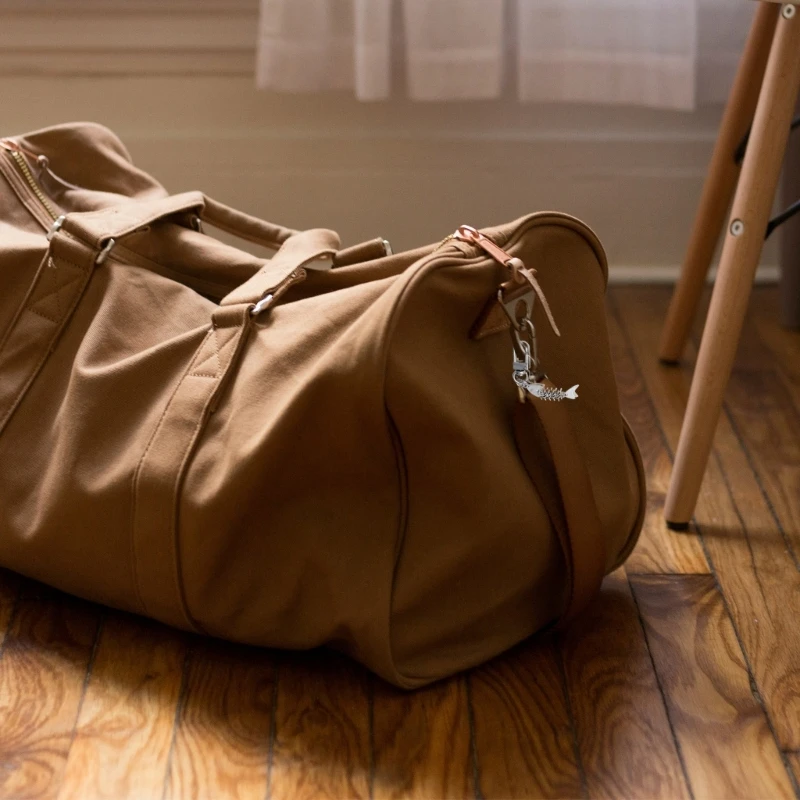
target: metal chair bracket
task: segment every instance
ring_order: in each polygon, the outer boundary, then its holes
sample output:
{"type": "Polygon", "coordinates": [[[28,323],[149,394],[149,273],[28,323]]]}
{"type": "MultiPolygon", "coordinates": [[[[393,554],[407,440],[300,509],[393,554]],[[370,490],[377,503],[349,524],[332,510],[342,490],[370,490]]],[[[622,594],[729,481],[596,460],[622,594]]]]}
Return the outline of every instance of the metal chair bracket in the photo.
{"type": "Polygon", "coordinates": [[[798,214],[800,214],[800,199],[783,212],[775,216],[769,223],[767,229],[766,236],[767,240],[775,230],[798,214]]]}
{"type": "MultiPolygon", "coordinates": [[[[734,155],[734,159],[737,164],[741,165],[744,159],[752,130],[752,126],[747,132],[736,149],[734,155]]],[[[791,122],[791,130],[793,131],[800,127],[800,114],[791,122]]]]}

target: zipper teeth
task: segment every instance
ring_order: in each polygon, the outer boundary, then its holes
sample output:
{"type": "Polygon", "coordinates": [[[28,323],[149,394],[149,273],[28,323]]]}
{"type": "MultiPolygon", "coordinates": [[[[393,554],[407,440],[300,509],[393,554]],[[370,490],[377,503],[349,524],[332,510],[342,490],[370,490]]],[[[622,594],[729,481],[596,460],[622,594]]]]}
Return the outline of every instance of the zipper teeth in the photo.
{"type": "Polygon", "coordinates": [[[54,221],[59,216],[48,199],[43,192],[36,181],[24,157],[17,151],[10,151],[10,153],[27,182],[37,198],[54,221]]]}

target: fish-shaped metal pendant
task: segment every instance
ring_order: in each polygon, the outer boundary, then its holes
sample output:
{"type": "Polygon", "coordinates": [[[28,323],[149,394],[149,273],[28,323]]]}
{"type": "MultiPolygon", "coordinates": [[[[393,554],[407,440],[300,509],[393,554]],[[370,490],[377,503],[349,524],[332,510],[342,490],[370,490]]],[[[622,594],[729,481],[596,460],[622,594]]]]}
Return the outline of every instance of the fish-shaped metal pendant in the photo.
{"type": "Polygon", "coordinates": [[[573,400],[578,398],[577,390],[580,385],[575,385],[565,391],[543,383],[526,381],[523,387],[530,395],[536,398],[548,401],[561,401],[567,399],[573,400]]]}

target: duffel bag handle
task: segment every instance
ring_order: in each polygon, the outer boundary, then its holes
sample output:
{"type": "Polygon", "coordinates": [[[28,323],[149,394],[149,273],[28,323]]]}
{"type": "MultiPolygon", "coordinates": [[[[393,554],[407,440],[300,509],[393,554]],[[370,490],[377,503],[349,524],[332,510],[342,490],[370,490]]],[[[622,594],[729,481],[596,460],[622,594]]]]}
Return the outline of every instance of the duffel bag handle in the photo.
{"type": "Polygon", "coordinates": [[[339,235],[330,230],[316,229],[301,232],[269,223],[234,209],[210,198],[198,190],[162,198],[147,200],[135,200],[102,210],[69,214],[60,219],[54,230],[62,229],[97,250],[101,261],[117,241],[153,223],[178,214],[191,212],[210,224],[237,236],[277,250],[275,256],[243,284],[222,299],[220,306],[246,304],[254,306],[257,313],[293,283],[306,278],[306,269],[328,269],[340,247],[339,235]]]}
{"type": "Polygon", "coordinates": [[[161,198],[131,200],[116,206],[88,212],[78,212],[65,215],[59,226],[78,238],[94,247],[102,249],[111,239],[119,239],[164,218],[178,214],[191,212],[207,223],[238,237],[276,250],[298,231],[270,223],[249,215],[210,198],[197,190],[161,198]]]}
{"type": "Polygon", "coordinates": [[[308,270],[326,270],[331,268],[333,258],[340,248],[339,236],[335,232],[324,229],[312,229],[295,235],[287,239],[275,255],[256,273],[244,283],[221,300],[220,305],[225,306],[244,304],[252,306],[254,315],[259,313],[281,294],[293,284],[304,280],[308,270]]]}

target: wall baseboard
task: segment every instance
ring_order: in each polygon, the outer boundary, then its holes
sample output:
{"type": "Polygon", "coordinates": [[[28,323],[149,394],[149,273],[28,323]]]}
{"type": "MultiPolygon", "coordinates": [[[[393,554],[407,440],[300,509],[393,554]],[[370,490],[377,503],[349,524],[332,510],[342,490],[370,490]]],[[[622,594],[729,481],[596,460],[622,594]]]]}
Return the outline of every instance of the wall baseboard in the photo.
{"type": "MultiPolygon", "coordinates": [[[[614,285],[649,284],[654,285],[673,285],[677,282],[681,267],[677,266],[613,266],[609,268],[609,284],[614,285]]],[[[780,278],[780,268],[775,265],[763,265],[757,270],[754,283],[758,285],[773,285],[778,283],[780,278]]],[[[709,273],[707,283],[713,283],[716,277],[717,270],[714,266],[709,273]]]]}
{"type": "Polygon", "coordinates": [[[118,75],[254,75],[256,32],[258,20],[258,0],[170,0],[164,3],[153,0],[0,0],[0,75],[101,76],[118,75]]]}
{"type": "MultiPolygon", "coordinates": [[[[151,51],[117,50],[112,65],[103,74],[94,74],[92,42],[103,40],[89,34],[75,53],[87,59],[87,74],[6,74],[0,82],[0,135],[12,135],[75,119],[93,120],[111,127],[128,147],[136,164],[158,178],[172,192],[198,188],[247,212],[295,228],[329,227],[339,231],[347,245],[384,235],[398,251],[439,240],[463,223],[484,227],[540,210],[563,210],[588,222],[605,246],[614,281],[675,282],[683,256],[719,121],[719,109],[705,109],[693,114],[622,108],[522,105],[509,98],[493,103],[358,103],[345,92],[298,96],[256,91],[252,73],[172,75],[158,57],[173,58],[164,40],[155,40],[151,51]],[[113,73],[130,62],[130,74],[113,73]]],[[[180,53],[206,52],[211,18],[227,1],[240,9],[237,27],[252,0],[211,0],[180,53]]],[[[28,9],[18,21],[21,38],[36,8],[49,6],[54,0],[0,0],[0,45],[10,37],[4,4],[28,9]]],[[[112,1],[132,15],[156,13],[153,0],[112,1]]],[[[161,5],[170,19],[189,14],[185,0],[161,5]]],[[[776,236],[764,251],[763,264],[778,264],[776,236]]],[[[62,41],[40,40],[57,62],[62,41]]],[[[235,42],[220,58],[245,56],[235,42]]],[[[99,5],[101,0],[76,0],[87,10],[99,5]]],[[[29,35],[33,52],[39,46],[29,35]]]]}

